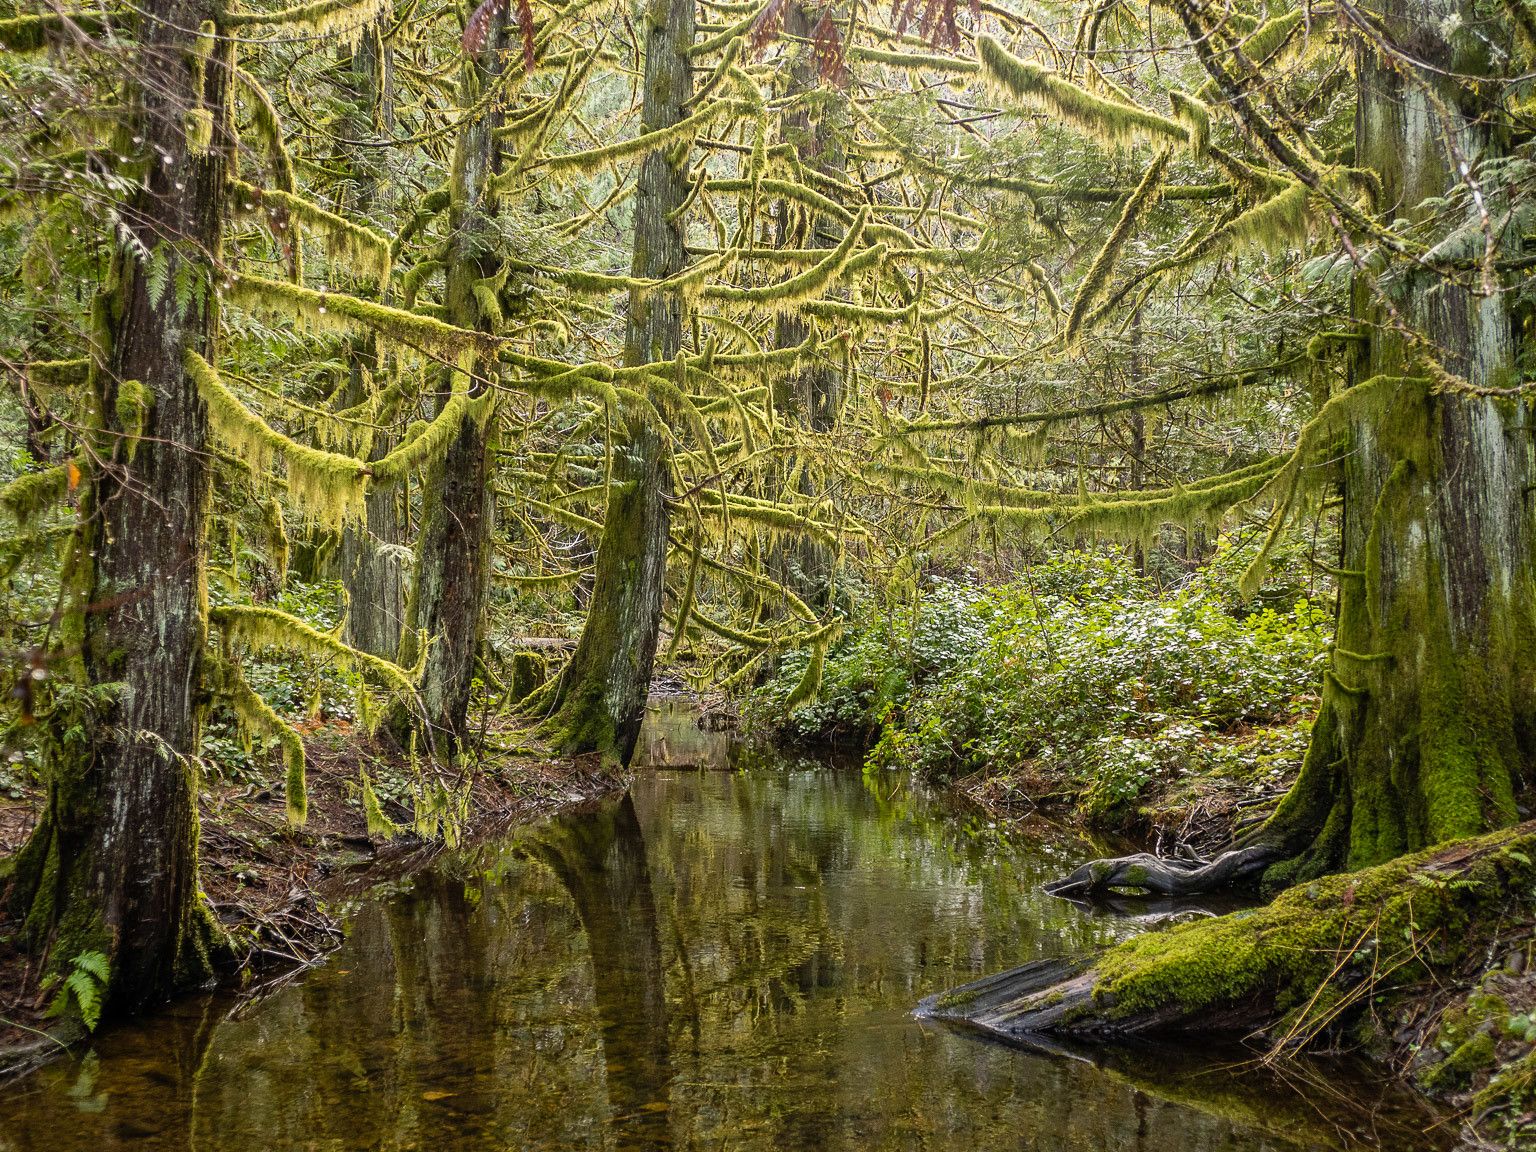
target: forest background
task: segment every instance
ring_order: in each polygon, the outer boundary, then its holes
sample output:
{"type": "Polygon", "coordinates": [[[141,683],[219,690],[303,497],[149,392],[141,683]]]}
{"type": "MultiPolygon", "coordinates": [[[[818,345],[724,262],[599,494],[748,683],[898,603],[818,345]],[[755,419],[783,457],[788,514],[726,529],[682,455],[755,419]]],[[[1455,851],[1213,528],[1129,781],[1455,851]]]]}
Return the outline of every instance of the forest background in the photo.
{"type": "Polygon", "coordinates": [[[1532,11],[1524,0],[995,3],[907,0],[891,10],[793,0],[437,4],[320,0],[283,9],[158,0],[144,7],[18,9],[0,21],[0,335],[6,378],[5,538],[6,786],[37,809],[7,870],[15,943],[72,1014],[135,1010],[228,964],[229,936],[198,893],[199,799],[211,779],[258,782],[302,826],[315,744],[379,732],[391,748],[347,784],[370,835],[451,835],[488,764],[514,744],[621,765],[632,753],[656,661],[751,707],[777,729],[877,741],[872,764],[911,762],[1014,802],[1071,793],[1089,817],[1175,833],[1196,796],[1147,792],[1184,773],[1241,780],[1221,838],[1237,836],[1242,870],[1277,888],[1515,825],[1536,742],[1528,342],[1532,11]]]}

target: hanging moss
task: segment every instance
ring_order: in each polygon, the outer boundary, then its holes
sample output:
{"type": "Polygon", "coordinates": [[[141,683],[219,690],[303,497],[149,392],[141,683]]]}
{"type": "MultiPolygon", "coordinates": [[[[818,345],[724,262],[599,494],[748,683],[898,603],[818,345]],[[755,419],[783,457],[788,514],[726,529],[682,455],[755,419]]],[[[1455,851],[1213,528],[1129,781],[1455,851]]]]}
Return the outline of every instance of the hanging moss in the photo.
{"type": "Polygon", "coordinates": [[[62,464],[38,471],[24,474],[0,488],[0,503],[24,526],[33,517],[62,500],[70,488],[72,464],[62,464]]]}
{"type": "Polygon", "coordinates": [[[349,646],[334,633],[321,631],[292,615],[270,607],[246,605],[226,605],[212,608],[209,614],[210,624],[218,629],[228,640],[240,642],[253,649],[276,647],[319,660],[336,662],[349,669],[372,677],[392,692],[407,699],[413,699],[415,694],[414,671],[349,646]]]}
{"type": "Polygon", "coordinates": [[[29,52],[41,50],[54,40],[61,40],[65,29],[71,26],[90,36],[106,30],[107,20],[102,14],[75,11],[34,14],[0,20],[0,47],[13,52],[29,52]]]}
{"type": "Polygon", "coordinates": [[[390,240],[373,229],[326,210],[304,198],[280,189],[265,190],[237,180],[231,180],[228,187],[231,201],[240,211],[250,214],[280,212],[283,218],[322,238],[334,269],[353,273],[370,278],[381,285],[389,280],[392,256],[390,240]]]}
{"type": "Polygon", "coordinates": [[[290,193],[296,191],[292,159],[287,149],[280,116],[270,96],[260,82],[242,69],[235,70],[236,79],[253,99],[252,126],[266,146],[272,171],[273,182],[278,189],[290,193]]]}
{"type": "Polygon", "coordinates": [[[389,9],[389,0],[313,0],[313,2],[267,12],[227,12],[223,18],[226,28],[260,27],[281,28],[287,33],[303,33],[316,40],[328,40],[354,49],[366,29],[376,23],[389,9]]]}
{"type": "Polygon", "coordinates": [[[369,466],[376,483],[384,484],[397,482],[414,472],[422,471],[442,459],[466,419],[483,428],[493,412],[497,401],[496,391],[490,390],[475,398],[469,396],[466,376],[456,374],[462,385],[454,391],[437,416],[403,439],[400,446],[369,466]]]}
{"type": "Polygon", "coordinates": [[[92,362],[87,358],[65,360],[47,361],[32,361],[25,366],[28,383],[41,388],[73,388],[83,385],[87,382],[92,362]]]}
{"type": "Polygon", "coordinates": [[[267,545],[268,555],[274,567],[279,585],[285,584],[290,558],[290,541],[287,531],[283,507],[276,497],[269,497],[263,504],[263,519],[268,538],[267,545]]]}
{"type": "Polygon", "coordinates": [[[1176,120],[1185,127],[1194,151],[1198,154],[1203,154],[1209,146],[1211,130],[1211,111],[1200,99],[1176,90],[1170,93],[1170,102],[1176,120]]]}
{"type": "Polygon", "coordinates": [[[226,668],[222,696],[230,706],[243,728],[254,730],[277,740],[283,755],[285,766],[285,796],[287,816],[291,824],[301,827],[307,819],[306,755],[302,735],[273,710],[261,696],[251,689],[238,667],[231,665],[226,668]]]}
{"type": "Polygon", "coordinates": [[[1118,221],[1095,258],[1079,288],[1065,331],[1065,339],[1069,345],[1075,342],[1094,302],[1112,277],[1119,253],[1149,208],[1155,204],[1164,173],[1171,154],[1167,149],[1156,157],[1141,183],[1127,199],[1118,221]]]}
{"type": "Polygon", "coordinates": [[[372,838],[391,840],[400,834],[401,828],[385,814],[370,777],[366,770],[360,770],[360,790],[362,806],[368,835],[372,838]]]}
{"type": "Polygon", "coordinates": [[[1100,97],[1042,67],[1013,56],[995,39],[985,34],[977,39],[978,55],[985,75],[1005,93],[1076,126],[1091,138],[1116,148],[1133,142],[1174,143],[1196,148],[1199,135],[1184,124],[1131,104],[1100,97]]]}
{"type": "Polygon", "coordinates": [[[327,293],[243,273],[229,285],[226,295],[231,305],[298,322],[314,331],[350,333],[371,332],[403,348],[417,348],[455,362],[462,352],[472,351],[494,356],[499,342],[493,335],[453,326],[442,321],[341,293],[327,293]]]}
{"type": "Polygon", "coordinates": [[[827,643],[818,643],[810,648],[810,656],[803,674],[785,701],[784,707],[786,711],[792,711],[815,698],[820,689],[824,669],[827,643]]]}
{"type": "Polygon", "coordinates": [[[210,431],[223,446],[259,475],[270,470],[276,456],[283,457],[290,496],[298,509],[319,525],[334,528],[366,517],[367,464],[356,458],[313,448],[277,432],[250,410],[226,387],[214,368],[190,348],[184,355],[185,367],[208,408],[210,431]]]}
{"type": "Polygon", "coordinates": [[[586,173],[622,160],[643,156],[692,136],[708,124],[723,117],[749,116],[761,111],[754,103],[740,100],[712,101],[703,109],[668,126],[593,149],[551,156],[542,163],[545,168],[554,172],[571,170],[586,173]]]}

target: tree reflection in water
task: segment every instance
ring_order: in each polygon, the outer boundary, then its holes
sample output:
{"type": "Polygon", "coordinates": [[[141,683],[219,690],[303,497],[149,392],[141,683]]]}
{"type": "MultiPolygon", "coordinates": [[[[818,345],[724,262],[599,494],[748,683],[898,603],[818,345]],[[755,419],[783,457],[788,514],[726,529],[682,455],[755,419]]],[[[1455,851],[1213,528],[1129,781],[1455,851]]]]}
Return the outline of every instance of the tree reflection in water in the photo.
{"type": "Polygon", "coordinates": [[[1041,956],[1079,953],[1145,926],[1044,896],[1039,885],[1093,848],[1058,830],[1011,837],[933,801],[904,778],[773,760],[729,772],[642,772],[631,795],[439,858],[425,873],[382,887],[351,913],[349,942],[324,965],[257,1002],[192,998],[151,1021],[98,1038],[89,1059],[59,1062],[0,1093],[0,1152],[99,1152],[120,1147],[238,1152],[290,1149],[504,1152],[509,1149],[960,1149],[1025,1147],[1042,1152],[1285,1152],[1358,1146],[1431,1152],[1440,1136],[1420,1133],[1425,1119],[1335,1066],[1316,1066],[1317,1084],[1294,1092],[1282,1080],[1234,1072],[1206,1049],[1116,1050],[1098,1061],[1007,1049],[913,1021],[909,1012],[921,996],[1041,956]]]}

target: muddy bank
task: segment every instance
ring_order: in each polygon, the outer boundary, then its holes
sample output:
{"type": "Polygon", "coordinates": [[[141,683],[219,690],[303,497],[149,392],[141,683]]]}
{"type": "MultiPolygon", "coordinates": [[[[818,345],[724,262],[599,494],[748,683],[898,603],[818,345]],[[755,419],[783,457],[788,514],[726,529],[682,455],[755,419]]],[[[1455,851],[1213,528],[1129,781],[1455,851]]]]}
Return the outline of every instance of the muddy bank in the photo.
{"type": "MultiPolygon", "coordinates": [[[[502,733],[482,761],[459,772],[410,761],[386,742],[369,739],[348,724],[317,726],[306,732],[308,816],[302,828],[288,823],[282,793],[260,785],[218,782],[205,789],[201,797],[200,882],[210,905],[232,944],[220,983],[252,990],[293,975],[318,962],[345,940],[341,911],[352,895],[379,881],[417,871],[444,851],[623,788],[625,781],[603,771],[595,758],[572,760],[551,756],[525,733],[502,733]],[[433,798],[438,809],[426,827],[405,802],[412,792],[433,798]],[[365,797],[364,777],[374,795],[365,797]]],[[[20,948],[21,927],[6,905],[4,880],[0,880],[0,1077],[21,1072],[56,1053],[78,1035],[78,1025],[64,1025],[48,1013],[56,989],[39,987],[36,959],[20,948]]],[[[24,843],[44,800],[40,788],[0,803],[0,870],[24,843]]]]}

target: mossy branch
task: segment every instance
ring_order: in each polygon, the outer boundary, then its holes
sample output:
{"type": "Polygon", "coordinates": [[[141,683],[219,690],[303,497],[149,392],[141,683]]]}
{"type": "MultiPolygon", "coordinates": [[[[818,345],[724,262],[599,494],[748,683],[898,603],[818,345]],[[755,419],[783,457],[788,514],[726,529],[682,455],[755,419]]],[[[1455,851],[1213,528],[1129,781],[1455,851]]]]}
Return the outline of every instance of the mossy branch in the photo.
{"type": "Polygon", "coordinates": [[[296,285],[241,273],[228,288],[228,300],[236,306],[300,322],[317,331],[344,332],[372,332],[399,345],[421,349],[454,361],[463,353],[473,351],[494,355],[500,342],[494,335],[456,327],[440,320],[339,293],[324,293],[296,285]]]}
{"type": "Polygon", "coordinates": [[[1096,256],[1077,293],[1067,324],[1064,337],[1069,346],[1075,343],[1092,306],[1112,277],[1119,254],[1147,210],[1154,205],[1171,152],[1165,149],[1157,156],[1140,184],[1127,199],[1118,221],[1096,256]]]}
{"type": "Polygon", "coordinates": [[[373,229],[331,212],[307,199],[279,189],[267,190],[236,180],[230,180],[229,191],[232,202],[243,211],[252,214],[263,210],[279,219],[285,217],[322,238],[335,269],[355,273],[372,279],[382,286],[389,278],[392,259],[390,240],[373,229]]]}
{"type": "Polygon", "coordinates": [[[1131,104],[1098,96],[1047,69],[1012,55],[994,38],[984,35],[978,38],[978,55],[984,75],[1004,93],[1073,125],[1091,138],[1110,146],[1120,146],[1134,142],[1172,143],[1196,149],[1200,135],[1182,123],[1131,104]]]}
{"type": "Polygon", "coordinates": [[[208,408],[210,428],[216,440],[256,473],[269,472],[276,457],[281,456],[286,468],[289,493],[296,508],[319,524],[330,528],[362,519],[366,513],[367,465],[355,457],[324,451],[298,442],[271,428],[261,417],[250,411],[222,380],[215,368],[190,348],[184,354],[184,366],[208,408]]]}
{"type": "Polygon", "coordinates": [[[394,694],[414,700],[419,669],[408,669],[380,657],[363,652],[348,645],[334,633],[321,631],[297,617],[274,608],[248,605],[225,605],[212,608],[209,614],[210,623],[228,639],[241,642],[253,649],[270,647],[279,648],[319,660],[336,662],[352,671],[372,677],[394,694]]]}

